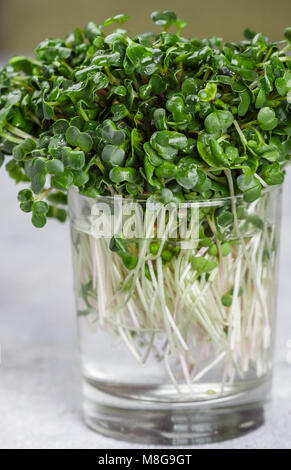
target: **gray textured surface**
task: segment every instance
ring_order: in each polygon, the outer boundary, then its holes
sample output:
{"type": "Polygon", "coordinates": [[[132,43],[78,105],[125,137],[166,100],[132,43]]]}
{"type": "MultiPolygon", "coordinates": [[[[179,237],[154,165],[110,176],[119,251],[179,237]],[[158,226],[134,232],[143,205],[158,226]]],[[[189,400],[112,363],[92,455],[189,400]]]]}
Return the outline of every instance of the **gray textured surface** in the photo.
{"type": "MultiPolygon", "coordinates": [[[[2,358],[0,369],[0,448],[81,448],[110,449],[133,448],[133,445],[104,438],[88,429],[82,420],[75,317],[73,295],[69,227],[50,220],[45,230],[34,229],[30,223],[29,216],[19,211],[16,197],[18,188],[8,178],[5,172],[1,170],[0,175],[0,320],[0,338],[2,358]]],[[[276,357],[273,407],[269,421],[264,427],[242,438],[214,445],[204,446],[208,448],[291,448],[291,362],[291,334],[291,305],[290,301],[291,255],[291,173],[289,173],[284,192],[284,211],[283,215],[276,357]]]]}

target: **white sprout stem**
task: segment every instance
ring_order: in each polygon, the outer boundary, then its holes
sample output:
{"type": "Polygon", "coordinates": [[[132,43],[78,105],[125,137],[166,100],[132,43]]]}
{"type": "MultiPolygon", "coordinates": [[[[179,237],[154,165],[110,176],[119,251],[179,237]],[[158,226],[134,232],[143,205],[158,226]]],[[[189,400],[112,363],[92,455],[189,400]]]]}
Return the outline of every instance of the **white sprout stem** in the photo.
{"type": "Polygon", "coordinates": [[[202,378],[214,367],[224,358],[226,353],[224,352],[223,352],[208,365],[198,373],[195,375],[192,381],[193,383],[198,382],[202,378]]]}
{"type": "MultiPolygon", "coordinates": [[[[211,377],[212,371],[220,367],[222,393],[227,382],[233,382],[236,376],[242,378],[255,369],[258,378],[268,372],[267,360],[271,345],[271,307],[274,303],[271,291],[273,269],[276,259],[273,248],[276,231],[269,225],[246,238],[239,237],[232,247],[230,255],[223,258],[220,251],[219,258],[224,261],[208,275],[194,271],[190,262],[193,256],[208,256],[208,247],[184,248],[168,263],[164,265],[161,256],[166,239],[160,241],[160,249],[155,257],[150,252],[150,235],[155,222],[155,214],[147,214],[148,229],[144,240],[131,241],[130,247],[138,258],[136,269],[129,271],[124,267],[122,259],[115,253],[109,250],[109,240],[96,238],[73,227],[75,283],[80,313],[84,311],[90,314],[90,324],[104,328],[120,338],[127,349],[140,364],[146,364],[153,354],[157,361],[163,359],[169,379],[179,394],[195,392],[194,384],[211,377]],[[230,306],[223,306],[221,299],[228,292],[232,292],[232,302],[230,306]],[[263,257],[266,250],[269,257],[267,264],[263,257]],[[150,280],[145,275],[146,266],[150,275],[150,280]],[[223,269],[223,283],[220,277],[223,269]],[[196,374],[191,378],[194,369],[196,374]],[[184,380],[186,388],[182,387],[184,380]]],[[[239,223],[234,206],[233,211],[237,236],[239,236],[239,223]]],[[[164,233],[170,233],[172,222],[170,217],[164,233]]],[[[233,189],[232,182],[227,174],[232,194],[233,189]]],[[[235,197],[231,202],[235,207],[235,197]]],[[[249,211],[253,210],[250,204],[249,211]]]]}

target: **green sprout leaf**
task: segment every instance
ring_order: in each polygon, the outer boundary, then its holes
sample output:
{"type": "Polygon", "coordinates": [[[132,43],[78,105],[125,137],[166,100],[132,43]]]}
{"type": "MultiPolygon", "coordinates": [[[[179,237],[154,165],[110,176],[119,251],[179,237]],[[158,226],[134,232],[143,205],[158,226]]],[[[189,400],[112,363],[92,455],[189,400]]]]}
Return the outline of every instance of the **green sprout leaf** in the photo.
{"type": "Polygon", "coordinates": [[[112,105],[111,110],[111,111],[113,115],[112,120],[115,121],[119,121],[123,119],[130,114],[129,113],[129,112],[125,105],[121,103],[116,103],[112,105]]]}
{"type": "Polygon", "coordinates": [[[202,256],[197,256],[192,259],[192,268],[199,273],[207,273],[211,271],[217,267],[218,266],[217,262],[214,261],[206,258],[202,256]]]}
{"type": "Polygon", "coordinates": [[[104,27],[109,26],[115,23],[122,24],[130,19],[130,16],[128,15],[123,14],[120,14],[110,17],[104,21],[102,26],[104,27]]]}
{"type": "MultiPolygon", "coordinates": [[[[69,148],[64,148],[63,151],[62,157],[63,165],[72,169],[77,170],[82,170],[85,164],[85,156],[83,151],[79,150],[72,150],[69,148]]],[[[63,174],[63,171],[59,172],[63,174]]]]}
{"type": "Polygon", "coordinates": [[[187,147],[187,137],[183,134],[176,132],[172,131],[168,131],[157,131],[152,135],[150,140],[150,144],[154,150],[158,153],[158,155],[165,159],[170,161],[173,160],[179,151],[187,147]]]}
{"type": "Polygon", "coordinates": [[[195,161],[190,157],[185,157],[180,160],[177,168],[176,177],[177,182],[184,188],[187,189],[193,189],[196,185],[198,182],[198,178],[197,165],[195,161]]]}
{"type": "Polygon", "coordinates": [[[259,181],[255,178],[250,170],[246,168],[244,173],[237,177],[237,184],[240,190],[243,191],[244,195],[244,200],[248,202],[252,202],[260,197],[261,191],[261,185],[259,181]]]}
{"type": "Polygon", "coordinates": [[[103,150],[102,153],[102,160],[106,163],[108,163],[113,166],[120,166],[124,163],[125,157],[125,151],[121,148],[115,145],[106,145],[103,150]]]}
{"type": "Polygon", "coordinates": [[[136,183],[138,180],[138,175],[137,171],[133,168],[124,168],[116,166],[117,167],[112,168],[109,174],[109,177],[112,182],[117,183],[117,184],[122,182],[125,181],[132,183],[136,183]]]}
{"type": "Polygon", "coordinates": [[[23,141],[23,143],[16,145],[13,149],[13,156],[15,160],[20,161],[24,160],[27,154],[31,153],[31,151],[35,149],[36,145],[35,141],[31,138],[28,138],[23,141]]]}
{"type": "Polygon", "coordinates": [[[175,13],[171,11],[158,12],[156,11],[151,14],[152,19],[156,24],[160,26],[164,26],[166,30],[167,29],[173,24],[175,24],[177,17],[175,13]]]}
{"type": "Polygon", "coordinates": [[[225,207],[222,207],[217,210],[215,215],[217,224],[219,228],[224,228],[232,224],[234,219],[232,212],[225,207]]]}
{"type": "Polygon", "coordinates": [[[174,164],[170,162],[163,162],[162,164],[158,166],[155,170],[155,173],[158,178],[170,178],[174,177],[177,173],[177,166],[174,164]]]}
{"type": "Polygon", "coordinates": [[[48,173],[53,175],[57,175],[63,173],[64,169],[64,165],[63,162],[57,159],[51,159],[53,160],[48,160],[46,163],[46,168],[48,173]]]}
{"type": "Polygon", "coordinates": [[[7,118],[10,112],[14,105],[16,105],[20,100],[22,95],[20,90],[14,90],[7,94],[4,105],[0,110],[0,133],[4,127],[6,123],[7,118]]]}
{"type": "Polygon", "coordinates": [[[205,120],[204,123],[207,132],[212,133],[218,133],[222,131],[223,130],[227,130],[232,124],[234,119],[232,113],[228,111],[224,110],[218,110],[208,115],[205,120]]]}
{"type": "Polygon", "coordinates": [[[217,87],[216,84],[209,82],[208,82],[205,87],[205,88],[199,91],[198,94],[199,99],[204,102],[208,102],[214,100],[216,96],[217,91],[217,87]]]}
{"type": "Polygon", "coordinates": [[[66,134],[66,139],[68,143],[74,147],[78,147],[83,151],[86,153],[90,151],[91,150],[93,146],[93,142],[91,136],[87,133],[80,132],[78,128],[73,126],[70,126],[67,130],[65,136],[66,134]]]}
{"type": "Polygon", "coordinates": [[[258,114],[258,121],[260,126],[262,130],[270,130],[274,129],[277,125],[278,124],[278,120],[276,116],[275,111],[269,107],[265,107],[261,108],[258,114]]]}

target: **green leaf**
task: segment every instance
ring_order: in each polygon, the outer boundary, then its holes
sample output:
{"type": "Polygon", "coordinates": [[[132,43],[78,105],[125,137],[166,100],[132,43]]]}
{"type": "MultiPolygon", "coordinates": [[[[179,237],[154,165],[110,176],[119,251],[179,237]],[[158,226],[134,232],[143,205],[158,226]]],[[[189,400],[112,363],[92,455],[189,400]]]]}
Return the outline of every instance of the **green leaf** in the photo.
{"type": "Polygon", "coordinates": [[[129,45],[126,50],[126,55],[129,60],[134,66],[137,71],[138,72],[144,75],[149,76],[155,73],[160,58],[158,50],[155,50],[155,56],[153,50],[151,49],[131,41],[129,45]]]}
{"type": "Polygon", "coordinates": [[[19,202],[23,202],[32,201],[33,197],[32,191],[29,189],[24,189],[18,192],[18,196],[17,198],[19,202]]]}
{"type": "Polygon", "coordinates": [[[230,307],[232,304],[232,296],[226,294],[221,297],[221,301],[222,305],[226,307],[230,307]]]}
{"type": "Polygon", "coordinates": [[[69,125],[68,121],[65,119],[60,119],[56,121],[55,121],[53,125],[52,126],[52,130],[54,135],[65,134],[66,130],[68,129],[69,125]]]}
{"type": "Polygon", "coordinates": [[[126,191],[131,195],[136,196],[138,195],[140,190],[139,186],[136,185],[132,183],[127,183],[126,186],[126,191]]]}
{"type": "Polygon", "coordinates": [[[214,167],[219,167],[220,165],[219,163],[212,153],[211,149],[210,144],[211,139],[210,136],[202,132],[201,132],[198,137],[197,145],[197,149],[201,157],[209,166],[214,167]]]}
{"type": "Polygon", "coordinates": [[[247,202],[252,202],[260,197],[261,191],[261,185],[259,181],[253,175],[250,169],[246,168],[244,173],[239,176],[238,177],[236,181],[237,181],[238,188],[244,193],[244,200],[247,202]]]}
{"type": "Polygon", "coordinates": [[[240,69],[239,73],[241,77],[243,80],[252,82],[258,79],[258,74],[256,71],[252,70],[244,69],[240,69]]]}
{"type": "Polygon", "coordinates": [[[273,90],[273,83],[274,79],[272,67],[269,65],[265,65],[264,69],[264,73],[260,79],[258,83],[259,88],[263,90],[266,95],[270,94],[273,90]]]}
{"type": "Polygon", "coordinates": [[[173,119],[176,122],[180,124],[179,128],[183,129],[191,120],[192,118],[191,113],[187,112],[183,97],[182,96],[177,94],[174,94],[167,100],[166,105],[167,109],[172,113],[173,119]],[[182,125],[183,127],[180,126],[182,125]]]}
{"type": "Polygon", "coordinates": [[[270,165],[264,164],[266,165],[262,165],[261,174],[262,177],[268,185],[278,185],[283,183],[284,179],[284,173],[281,171],[280,166],[278,162],[274,162],[274,163],[270,165]]]}
{"type": "Polygon", "coordinates": [[[149,142],[146,142],[143,146],[145,152],[148,157],[150,164],[156,167],[162,164],[164,160],[163,160],[151,146],[149,142]]]}
{"type": "Polygon", "coordinates": [[[275,85],[278,92],[281,96],[285,96],[288,90],[287,81],[282,77],[280,77],[275,80],[275,85]]]}
{"type": "Polygon", "coordinates": [[[54,158],[61,158],[63,149],[66,145],[67,144],[65,139],[63,135],[61,134],[50,138],[48,148],[49,154],[54,158]]]}
{"type": "Polygon", "coordinates": [[[170,162],[164,162],[156,168],[155,169],[155,173],[158,178],[171,178],[175,176],[177,172],[177,166],[174,164],[170,162]]]}
{"type": "Polygon", "coordinates": [[[264,229],[264,223],[263,221],[258,215],[254,214],[249,214],[251,215],[247,215],[246,220],[254,226],[259,229],[262,230],[264,229]]]}
{"type": "Polygon", "coordinates": [[[132,255],[128,253],[123,254],[122,252],[121,256],[124,264],[127,269],[132,270],[136,268],[138,262],[138,258],[137,257],[132,255]]]}
{"type": "Polygon", "coordinates": [[[130,16],[125,14],[119,14],[108,18],[104,21],[102,26],[104,27],[109,26],[115,23],[122,24],[130,19],[130,16]]]}
{"type": "Polygon", "coordinates": [[[152,75],[149,81],[149,84],[152,91],[155,95],[159,95],[165,92],[166,90],[167,85],[166,81],[160,76],[155,74],[153,75],[152,75]]]}
{"type": "Polygon", "coordinates": [[[213,261],[201,256],[197,256],[192,259],[192,268],[199,273],[201,273],[206,272],[206,273],[211,271],[218,266],[217,262],[213,261]]]}
{"type": "Polygon", "coordinates": [[[63,163],[65,167],[68,167],[74,170],[82,170],[85,164],[85,157],[84,152],[80,150],[71,150],[70,148],[66,148],[63,150],[62,159],[63,163]]]}
{"type": "Polygon", "coordinates": [[[115,252],[116,254],[122,258],[124,264],[127,269],[132,270],[136,267],[138,262],[138,258],[130,253],[129,254],[128,248],[125,242],[120,237],[114,236],[110,241],[109,247],[111,251],[115,252]]]}
{"type": "Polygon", "coordinates": [[[44,119],[49,120],[53,119],[54,117],[54,108],[47,103],[43,101],[42,106],[42,108],[44,119]]]}
{"type": "Polygon", "coordinates": [[[278,120],[276,116],[275,111],[269,107],[264,107],[260,109],[260,110],[257,117],[259,124],[262,130],[270,130],[274,129],[277,125],[278,124],[278,120]]]}
{"type": "Polygon", "coordinates": [[[111,111],[113,114],[112,120],[114,121],[118,121],[123,119],[130,114],[129,113],[129,112],[125,105],[120,103],[116,103],[112,105],[111,110],[111,111]]]}
{"type": "Polygon", "coordinates": [[[46,215],[42,214],[35,213],[33,212],[31,220],[33,225],[37,228],[40,228],[44,227],[47,221],[46,215]]]}
{"type": "Polygon", "coordinates": [[[215,215],[216,221],[219,228],[224,228],[232,224],[234,220],[233,214],[225,207],[224,207],[217,209],[215,215]]]}
{"type": "Polygon", "coordinates": [[[244,29],[243,34],[246,39],[251,40],[256,36],[256,33],[248,27],[244,29]]]}
{"type": "Polygon", "coordinates": [[[94,23],[93,22],[89,22],[84,29],[84,33],[86,38],[90,40],[89,41],[93,42],[95,38],[101,35],[101,31],[99,27],[94,23]]]}
{"type": "Polygon", "coordinates": [[[220,110],[213,112],[207,116],[204,122],[205,127],[207,131],[208,132],[212,134],[220,132],[227,129],[232,125],[234,118],[231,112],[224,110],[220,110]]]}
{"type": "Polygon", "coordinates": [[[197,164],[196,163],[191,157],[183,157],[179,162],[178,167],[177,165],[176,179],[177,181],[180,185],[181,186],[186,189],[193,189],[196,185],[198,182],[197,164]]]}
{"type": "Polygon", "coordinates": [[[43,159],[39,158],[34,158],[36,159],[29,160],[26,162],[24,167],[26,175],[31,179],[31,187],[34,194],[36,194],[40,193],[43,189],[45,185],[46,179],[46,166],[43,159]]]}
{"type": "Polygon", "coordinates": [[[24,142],[15,146],[12,153],[15,160],[20,161],[24,160],[27,154],[32,153],[30,152],[36,148],[36,142],[31,138],[26,138],[24,142]]]}
{"type": "Polygon", "coordinates": [[[221,244],[221,253],[223,257],[227,256],[229,255],[231,251],[231,247],[230,243],[226,243],[228,242],[221,244]]]}
{"type": "Polygon", "coordinates": [[[51,184],[52,186],[62,190],[66,190],[72,185],[73,181],[73,174],[71,170],[67,169],[65,169],[63,173],[60,175],[54,176],[51,180],[51,184]]]}
{"type": "Polygon", "coordinates": [[[141,174],[142,174],[147,182],[152,186],[160,189],[162,186],[162,185],[158,179],[153,177],[155,169],[155,168],[151,163],[149,158],[145,158],[144,163],[144,174],[141,168],[140,170],[141,174]]]}
{"type": "Polygon", "coordinates": [[[25,182],[29,181],[29,178],[23,172],[21,167],[19,167],[19,164],[13,159],[14,160],[10,160],[5,166],[10,178],[11,178],[17,183],[19,183],[21,181],[25,181],[25,182]]]}
{"type": "Polygon", "coordinates": [[[46,202],[42,201],[37,201],[33,203],[32,209],[33,213],[41,215],[40,214],[46,215],[48,212],[48,205],[46,202]]]}
{"type": "Polygon", "coordinates": [[[124,163],[125,157],[125,150],[115,145],[106,145],[103,150],[101,156],[102,160],[107,163],[108,163],[113,166],[120,166],[124,163]]]}
{"type": "Polygon", "coordinates": [[[262,108],[266,102],[266,96],[265,92],[261,89],[258,94],[256,100],[256,108],[262,108]]]}
{"type": "Polygon", "coordinates": [[[174,131],[170,131],[164,130],[166,131],[157,131],[152,135],[150,140],[150,144],[157,153],[163,158],[170,161],[173,160],[180,150],[187,147],[187,137],[183,134],[174,131]]]}
{"type": "Polygon", "coordinates": [[[227,157],[225,153],[224,152],[223,148],[216,139],[212,138],[210,138],[209,142],[211,151],[216,160],[220,166],[229,168],[229,162],[227,157]]]}
{"type": "Polygon", "coordinates": [[[85,185],[89,180],[89,176],[87,172],[85,171],[80,171],[78,168],[73,174],[73,184],[78,187],[85,185]]]}
{"type": "Polygon", "coordinates": [[[205,88],[201,90],[198,92],[198,96],[201,101],[206,102],[214,100],[216,96],[217,91],[217,87],[215,83],[208,82],[205,87],[205,88]]]}
{"type": "Polygon", "coordinates": [[[239,176],[238,175],[237,182],[238,187],[241,191],[245,191],[251,188],[256,185],[256,181],[257,181],[254,177],[251,171],[246,166],[245,171],[245,172],[239,176]]]}
{"type": "Polygon", "coordinates": [[[202,81],[198,79],[192,78],[188,78],[182,82],[182,93],[185,97],[189,95],[195,96],[199,90],[200,86],[201,88],[202,81]]]}
{"type": "Polygon", "coordinates": [[[236,161],[240,158],[239,156],[239,152],[237,148],[237,147],[227,144],[229,145],[226,145],[224,150],[227,158],[230,163],[236,163],[236,161]]]}
{"type": "Polygon", "coordinates": [[[67,130],[65,135],[66,137],[67,142],[74,147],[78,147],[83,151],[86,153],[90,151],[91,150],[93,146],[93,142],[91,136],[87,133],[80,132],[78,128],[74,126],[70,126],[67,130]]]}
{"type": "Polygon", "coordinates": [[[47,200],[52,203],[55,204],[67,205],[67,195],[62,192],[54,192],[47,195],[47,200]]]}
{"type": "Polygon", "coordinates": [[[105,89],[109,84],[109,79],[105,74],[101,72],[98,72],[91,77],[93,78],[91,78],[94,85],[94,90],[105,89]]]}
{"type": "Polygon", "coordinates": [[[14,90],[5,96],[6,101],[4,106],[0,110],[0,131],[1,133],[6,123],[7,118],[10,112],[14,105],[18,103],[20,100],[22,95],[20,90],[14,90]]]}
{"type": "Polygon", "coordinates": [[[63,173],[64,169],[64,165],[63,162],[57,159],[53,159],[46,162],[46,164],[47,172],[50,174],[57,175],[63,173]]]}
{"type": "Polygon", "coordinates": [[[20,208],[23,212],[27,213],[32,212],[33,201],[25,201],[20,203],[20,208]]]}
{"type": "Polygon", "coordinates": [[[8,64],[13,67],[14,71],[20,71],[20,70],[24,72],[28,75],[32,75],[33,71],[33,67],[38,63],[36,61],[30,58],[23,56],[14,56],[9,59],[8,64]]]}
{"type": "Polygon", "coordinates": [[[106,99],[108,99],[112,96],[115,95],[125,97],[127,94],[127,90],[125,86],[119,85],[121,86],[112,86],[110,89],[110,90],[106,96],[106,99]]]}
{"type": "Polygon", "coordinates": [[[238,112],[239,116],[245,116],[249,108],[251,101],[251,99],[248,91],[244,91],[239,95],[240,99],[240,103],[238,107],[238,112]]]}
{"type": "Polygon", "coordinates": [[[162,108],[156,108],[153,115],[154,118],[155,126],[158,131],[167,130],[166,111],[162,108]]]}
{"type": "Polygon", "coordinates": [[[160,202],[164,204],[167,204],[171,202],[173,198],[173,194],[171,190],[167,188],[163,188],[156,191],[150,196],[149,201],[152,202],[156,202],[156,201],[160,202]]]}
{"type": "Polygon", "coordinates": [[[124,168],[117,166],[110,170],[109,177],[111,181],[117,184],[122,183],[120,182],[126,181],[132,183],[136,183],[138,179],[138,175],[137,171],[133,168],[130,167],[124,168]]]}
{"type": "Polygon", "coordinates": [[[148,100],[150,97],[152,90],[152,89],[149,83],[148,84],[142,85],[139,89],[139,95],[142,100],[148,100]]]}
{"type": "Polygon", "coordinates": [[[234,54],[231,61],[231,64],[235,65],[237,67],[242,70],[246,70],[248,71],[254,69],[256,65],[256,61],[250,58],[240,54],[234,54]]]}
{"type": "Polygon", "coordinates": [[[244,200],[247,202],[252,202],[256,200],[260,197],[261,193],[261,189],[262,189],[260,184],[257,184],[257,185],[251,188],[244,192],[244,200]]]}
{"type": "Polygon", "coordinates": [[[177,17],[175,13],[171,11],[165,10],[167,11],[160,12],[156,11],[151,14],[152,19],[156,24],[160,26],[164,26],[167,30],[172,24],[175,24],[177,17]]]}
{"type": "Polygon", "coordinates": [[[67,214],[65,210],[61,208],[59,208],[55,206],[49,206],[49,210],[47,216],[47,217],[51,217],[55,218],[61,222],[65,222],[67,217],[67,214]]]}

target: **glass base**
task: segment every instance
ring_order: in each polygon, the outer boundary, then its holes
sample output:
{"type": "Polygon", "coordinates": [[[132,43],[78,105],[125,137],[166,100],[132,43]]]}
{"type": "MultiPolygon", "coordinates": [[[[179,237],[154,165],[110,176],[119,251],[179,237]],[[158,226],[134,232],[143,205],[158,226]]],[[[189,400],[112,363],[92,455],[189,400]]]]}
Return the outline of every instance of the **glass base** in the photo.
{"type": "Polygon", "coordinates": [[[131,442],[150,445],[171,445],[175,446],[196,445],[217,442],[241,436],[254,430],[264,424],[266,413],[266,406],[267,402],[255,401],[257,395],[261,396],[262,387],[240,393],[231,397],[214,400],[214,404],[209,402],[178,403],[148,402],[123,397],[109,393],[103,388],[84,380],[83,384],[84,398],[83,405],[85,421],[94,430],[108,437],[131,442]]]}

